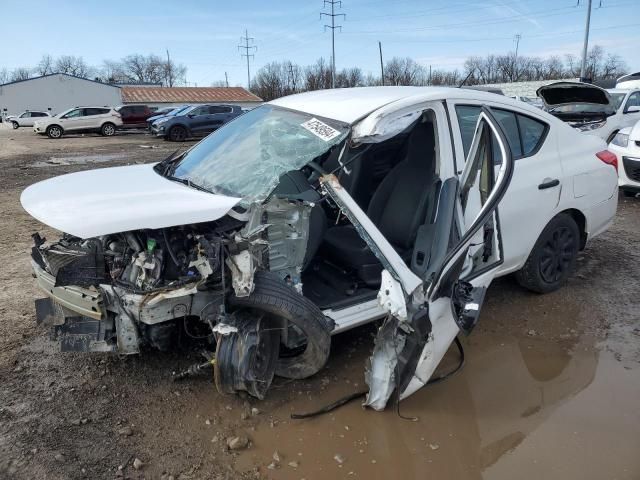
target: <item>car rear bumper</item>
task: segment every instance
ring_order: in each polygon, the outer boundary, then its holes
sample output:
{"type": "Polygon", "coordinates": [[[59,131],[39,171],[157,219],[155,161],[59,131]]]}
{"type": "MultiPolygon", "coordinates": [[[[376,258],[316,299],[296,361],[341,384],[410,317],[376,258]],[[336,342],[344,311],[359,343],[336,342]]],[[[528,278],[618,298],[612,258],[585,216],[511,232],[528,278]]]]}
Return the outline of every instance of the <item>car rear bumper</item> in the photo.
{"type": "Polygon", "coordinates": [[[619,187],[631,190],[636,189],[640,189],[640,146],[630,140],[628,147],[619,147],[610,143],[608,149],[616,155],[618,162],[618,183],[619,187]]]}

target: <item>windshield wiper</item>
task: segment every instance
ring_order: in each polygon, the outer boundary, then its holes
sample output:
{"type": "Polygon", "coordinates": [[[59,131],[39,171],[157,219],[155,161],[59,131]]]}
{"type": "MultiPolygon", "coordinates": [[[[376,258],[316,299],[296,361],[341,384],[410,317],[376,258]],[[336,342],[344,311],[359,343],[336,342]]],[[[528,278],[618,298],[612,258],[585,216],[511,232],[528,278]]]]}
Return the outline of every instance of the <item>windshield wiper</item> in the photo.
{"type": "Polygon", "coordinates": [[[183,158],[187,151],[182,152],[180,155],[176,155],[181,149],[177,149],[165,159],[158,164],[161,175],[165,176],[169,175],[173,173],[172,168],[178,160],[183,158]]]}
{"type": "Polygon", "coordinates": [[[212,191],[204,187],[194,183],[191,180],[170,175],[162,175],[169,180],[184,184],[185,185],[192,188],[208,193],[213,193],[212,191]]]}

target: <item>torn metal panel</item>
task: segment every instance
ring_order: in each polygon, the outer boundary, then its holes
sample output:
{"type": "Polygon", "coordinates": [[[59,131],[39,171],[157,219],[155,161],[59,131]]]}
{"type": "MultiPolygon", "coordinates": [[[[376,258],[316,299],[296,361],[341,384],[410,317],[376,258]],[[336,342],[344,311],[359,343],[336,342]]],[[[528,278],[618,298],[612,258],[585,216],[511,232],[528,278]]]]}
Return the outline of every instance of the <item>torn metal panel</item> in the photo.
{"type": "Polygon", "coordinates": [[[266,204],[252,204],[249,220],[241,233],[242,238],[247,239],[252,246],[266,245],[267,253],[268,269],[277,274],[300,291],[302,286],[300,276],[307,250],[310,214],[314,204],[309,202],[294,201],[272,197],[266,204]]]}
{"type": "Polygon", "coordinates": [[[381,274],[381,285],[377,297],[380,304],[388,313],[402,321],[406,321],[407,315],[406,301],[400,283],[392,277],[390,273],[386,270],[383,270],[381,274]]]}
{"type": "Polygon", "coordinates": [[[395,387],[396,381],[396,374],[398,359],[398,353],[404,348],[405,336],[396,334],[399,324],[398,320],[389,315],[381,327],[376,337],[374,350],[365,373],[365,381],[369,387],[369,391],[367,394],[364,405],[379,411],[384,409],[395,387]]]}
{"type": "Polygon", "coordinates": [[[245,297],[251,294],[254,287],[253,276],[255,272],[256,268],[253,256],[248,250],[242,250],[238,255],[233,255],[226,260],[232,274],[232,285],[237,297],[245,297]]]}
{"type": "Polygon", "coordinates": [[[360,236],[389,273],[400,282],[407,296],[413,294],[422,284],[422,280],[413,273],[393,247],[372,222],[366,214],[340,184],[334,174],[321,177],[320,181],[323,187],[356,229],[360,236]]]}
{"type": "Polygon", "coordinates": [[[116,316],[116,327],[118,351],[119,353],[128,354],[137,354],[140,350],[140,341],[138,329],[129,314],[122,313],[116,316]]]}

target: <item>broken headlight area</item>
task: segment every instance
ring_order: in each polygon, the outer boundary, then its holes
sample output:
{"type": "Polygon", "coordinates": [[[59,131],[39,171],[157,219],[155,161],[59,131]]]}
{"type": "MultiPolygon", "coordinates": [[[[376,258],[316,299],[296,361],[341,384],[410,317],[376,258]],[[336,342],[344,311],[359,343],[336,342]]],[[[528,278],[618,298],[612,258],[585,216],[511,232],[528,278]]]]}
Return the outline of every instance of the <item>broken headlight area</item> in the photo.
{"type": "Polygon", "coordinates": [[[32,261],[38,285],[51,297],[37,301],[37,318],[52,326],[52,338],[59,341],[63,351],[94,351],[134,354],[147,347],[163,351],[186,345],[215,352],[216,385],[221,392],[244,390],[259,398],[264,396],[275,374],[291,378],[302,378],[318,371],[328,358],[332,324],[313,303],[302,297],[301,273],[307,252],[308,226],[312,203],[274,198],[265,203],[252,205],[247,211],[212,222],[153,230],[140,230],[87,239],[64,235],[58,241],[49,242],[35,234],[32,261]]]}

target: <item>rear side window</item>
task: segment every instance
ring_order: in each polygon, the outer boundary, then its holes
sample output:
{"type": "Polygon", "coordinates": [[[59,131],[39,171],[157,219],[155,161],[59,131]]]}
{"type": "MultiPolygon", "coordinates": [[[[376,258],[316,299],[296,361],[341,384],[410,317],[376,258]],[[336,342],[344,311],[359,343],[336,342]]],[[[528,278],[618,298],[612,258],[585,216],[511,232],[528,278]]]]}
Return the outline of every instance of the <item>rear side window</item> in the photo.
{"type": "Polygon", "coordinates": [[[109,109],[103,108],[86,108],[85,111],[84,115],[87,116],[98,115],[107,114],[109,111],[109,109]]]}
{"type": "Polygon", "coordinates": [[[43,117],[47,116],[47,114],[43,112],[32,112],[32,117],[43,117]]]}
{"type": "MultiPolygon", "coordinates": [[[[514,159],[519,159],[532,155],[541,145],[546,135],[547,125],[530,117],[508,110],[493,108],[494,115],[504,130],[514,159]]],[[[476,123],[481,110],[480,106],[457,105],[456,110],[465,156],[469,151],[475,130],[476,123]]]]}
{"type": "Polygon", "coordinates": [[[219,106],[211,106],[209,110],[210,114],[230,113],[232,112],[232,108],[231,107],[219,106]]]}

